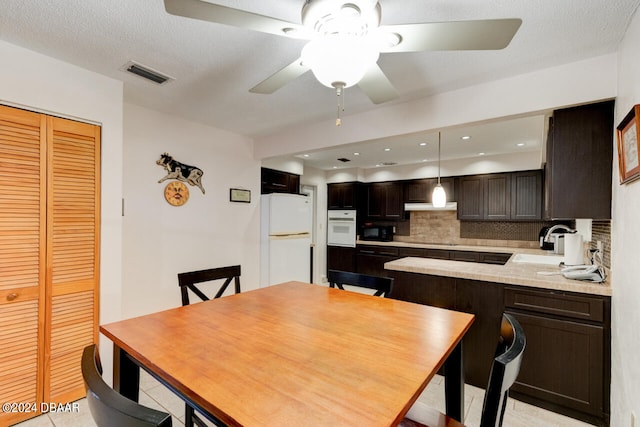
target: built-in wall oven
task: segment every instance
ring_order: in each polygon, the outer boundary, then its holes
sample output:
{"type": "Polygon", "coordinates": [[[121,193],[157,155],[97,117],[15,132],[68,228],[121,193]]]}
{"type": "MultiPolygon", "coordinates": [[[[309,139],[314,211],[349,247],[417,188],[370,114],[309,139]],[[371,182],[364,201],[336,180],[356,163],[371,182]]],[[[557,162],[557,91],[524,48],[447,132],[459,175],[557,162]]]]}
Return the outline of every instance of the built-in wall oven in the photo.
{"type": "Polygon", "coordinates": [[[356,247],[356,210],[328,210],[327,235],[327,243],[329,246],[356,247]]]}

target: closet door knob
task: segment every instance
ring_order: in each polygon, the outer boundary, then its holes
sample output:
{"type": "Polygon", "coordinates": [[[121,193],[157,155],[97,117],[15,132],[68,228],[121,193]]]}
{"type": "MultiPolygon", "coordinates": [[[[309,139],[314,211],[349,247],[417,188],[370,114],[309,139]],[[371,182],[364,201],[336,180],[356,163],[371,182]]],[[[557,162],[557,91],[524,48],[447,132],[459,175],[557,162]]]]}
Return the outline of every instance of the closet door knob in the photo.
{"type": "Polygon", "coordinates": [[[16,293],[11,293],[6,296],[7,301],[12,301],[18,298],[18,294],[16,293]]]}

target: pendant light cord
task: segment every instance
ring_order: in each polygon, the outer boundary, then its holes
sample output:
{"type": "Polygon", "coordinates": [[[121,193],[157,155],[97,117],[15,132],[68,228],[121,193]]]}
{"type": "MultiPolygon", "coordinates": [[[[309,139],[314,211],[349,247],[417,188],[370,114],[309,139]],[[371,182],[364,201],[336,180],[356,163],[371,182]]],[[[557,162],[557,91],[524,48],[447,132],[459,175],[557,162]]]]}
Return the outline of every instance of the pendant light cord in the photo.
{"type": "Polygon", "coordinates": [[[439,130],[438,135],[438,178],[438,185],[440,185],[440,171],[441,153],[441,133],[439,130]]]}

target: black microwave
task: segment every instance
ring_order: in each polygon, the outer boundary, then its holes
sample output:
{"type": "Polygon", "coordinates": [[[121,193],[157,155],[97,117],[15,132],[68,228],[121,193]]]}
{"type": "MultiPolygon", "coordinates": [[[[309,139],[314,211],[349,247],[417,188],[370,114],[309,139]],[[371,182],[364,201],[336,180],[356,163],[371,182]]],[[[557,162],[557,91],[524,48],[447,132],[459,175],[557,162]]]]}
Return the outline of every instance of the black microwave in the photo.
{"type": "Polygon", "coordinates": [[[361,231],[360,240],[371,241],[393,241],[393,226],[386,226],[364,225],[361,231]]]}

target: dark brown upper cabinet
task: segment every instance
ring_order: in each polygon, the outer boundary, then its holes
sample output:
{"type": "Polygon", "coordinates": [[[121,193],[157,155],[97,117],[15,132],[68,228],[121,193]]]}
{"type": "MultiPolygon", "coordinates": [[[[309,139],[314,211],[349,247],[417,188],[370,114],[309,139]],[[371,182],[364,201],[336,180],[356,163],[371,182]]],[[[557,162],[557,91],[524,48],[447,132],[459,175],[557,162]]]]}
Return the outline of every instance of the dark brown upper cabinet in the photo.
{"type": "MultiPolygon", "coordinates": [[[[431,197],[434,189],[438,182],[437,178],[427,178],[425,179],[421,179],[406,181],[404,187],[404,203],[431,203],[432,201],[431,197]]],[[[441,184],[445,190],[448,202],[456,201],[455,190],[455,178],[441,178],[441,184]]]]}
{"type": "Polygon", "coordinates": [[[506,173],[502,174],[493,174],[484,176],[484,219],[489,220],[507,220],[511,219],[511,174],[506,173]]]}
{"type": "Polygon", "coordinates": [[[343,183],[336,183],[328,184],[327,195],[328,209],[356,209],[358,206],[358,199],[361,183],[357,182],[347,182],[343,183]]]}
{"type": "Polygon", "coordinates": [[[611,219],[611,202],[614,120],[614,100],[553,111],[547,143],[545,177],[545,218],[550,219],[582,218],[611,219]]]}
{"type": "Polygon", "coordinates": [[[542,169],[529,171],[518,172],[511,174],[511,183],[512,187],[511,196],[511,220],[521,220],[525,221],[540,220],[542,216],[543,175],[542,169]]]}
{"type": "Polygon", "coordinates": [[[540,220],[542,216],[542,170],[537,170],[516,172],[468,176],[460,177],[458,187],[458,219],[474,221],[516,221],[521,220],[525,221],[540,220]]]}
{"type": "Polygon", "coordinates": [[[295,174],[285,172],[267,168],[261,168],[261,194],[278,193],[286,193],[299,194],[300,186],[300,176],[295,174]]]}
{"type": "Polygon", "coordinates": [[[398,220],[403,218],[404,209],[403,204],[403,186],[401,182],[381,182],[377,183],[366,184],[366,208],[367,206],[366,215],[367,219],[384,220],[398,220]]]}
{"type": "Polygon", "coordinates": [[[480,175],[474,176],[466,176],[459,178],[458,204],[457,209],[458,219],[463,220],[484,220],[484,177],[480,175]]]}

